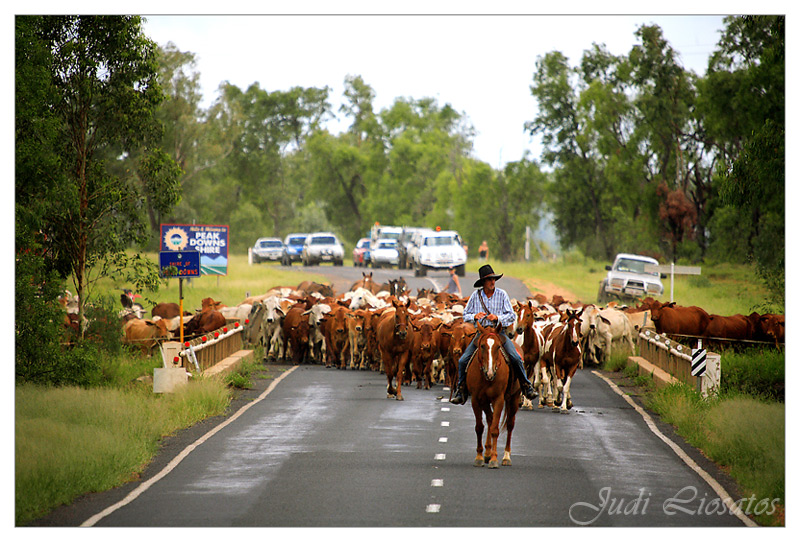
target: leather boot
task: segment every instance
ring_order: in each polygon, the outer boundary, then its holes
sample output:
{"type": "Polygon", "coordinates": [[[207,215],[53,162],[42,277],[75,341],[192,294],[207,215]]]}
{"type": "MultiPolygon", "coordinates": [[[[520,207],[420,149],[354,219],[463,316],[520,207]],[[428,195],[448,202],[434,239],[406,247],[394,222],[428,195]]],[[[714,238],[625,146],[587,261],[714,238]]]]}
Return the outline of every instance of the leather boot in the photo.
{"type": "Polygon", "coordinates": [[[467,394],[464,386],[459,386],[454,397],[450,399],[450,403],[458,405],[464,404],[466,402],[467,394]]]}
{"type": "Polygon", "coordinates": [[[530,384],[522,383],[521,388],[522,394],[528,399],[532,401],[539,396],[538,394],[530,384]]]}

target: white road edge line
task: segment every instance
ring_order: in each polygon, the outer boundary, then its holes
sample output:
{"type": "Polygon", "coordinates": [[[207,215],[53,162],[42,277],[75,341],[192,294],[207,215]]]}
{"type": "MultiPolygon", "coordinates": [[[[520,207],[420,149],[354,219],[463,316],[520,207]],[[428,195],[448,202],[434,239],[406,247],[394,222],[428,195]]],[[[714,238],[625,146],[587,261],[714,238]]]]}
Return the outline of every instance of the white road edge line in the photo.
{"type": "Polygon", "coordinates": [[[299,366],[294,366],[272,382],[268,388],[255,400],[243,406],[227,420],[209,431],[192,444],[187,447],[157,474],[137,487],[122,500],[86,520],[81,526],[86,527],[93,526],[102,519],[136,499],[154,484],[168,474],[193,451],[199,446],[225,427],[237,419],[251,407],[261,401],[274,390],[279,383],[299,366]]]}
{"type": "MultiPolygon", "coordinates": [[[[610,380],[593,369],[592,373],[604,380],[611,388],[615,392],[619,395],[640,414],[652,432],[665,443],[693,470],[711,486],[726,506],[730,509],[729,503],[735,502],[723,487],[709,474],[704,470],[692,459],[674,442],[664,435],[656,426],[651,416],[639,406],[610,380]]],[[[737,507],[733,512],[746,526],[757,527],[758,525],[748,517],[737,507]]]]}

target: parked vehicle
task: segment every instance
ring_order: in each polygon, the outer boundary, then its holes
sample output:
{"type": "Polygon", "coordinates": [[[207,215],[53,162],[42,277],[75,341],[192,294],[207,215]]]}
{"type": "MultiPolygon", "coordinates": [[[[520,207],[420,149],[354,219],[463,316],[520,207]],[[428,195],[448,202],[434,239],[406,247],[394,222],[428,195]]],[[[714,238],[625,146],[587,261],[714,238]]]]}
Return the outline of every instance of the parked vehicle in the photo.
{"type": "Polygon", "coordinates": [[[401,235],[398,240],[398,268],[401,269],[412,268],[412,260],[410,257],[410,250],[412,246],[412,241],[415,233],[423,231],[433,231],[428,228],[408,227],[403,227],[401,235]]]}
{"type": "Polygon", "coordinates": [[[376,246],[378,240],[383,239],[399,239],[403,231],[402,227],[380,225],[376,223],[371,229],[370,234],[371,245],[376,246]]]}
{"type": "Polygon", "coordinates": [[[284,246],[283,242],[277,238],[272,237],[270,238],[260,238],[256,241],[252,251],[252,259],[253,263],[260,263],[264,261],[280,261],[283,255],[284,246]]]}
{"type": "Polygon", "coordinates": [[[319,232],[308,235],[302,248],[301,259],[304,266],[317,265],[323,262],[332,262],[335,266],[339,266],[343,265],[344,255],[344,248],[336,235],[330,232],[319,232]]]}
{"type": "Polygon", "coordinates": [[[453,266],[458,276],[464,276],[465,272],[466,255],[460,235],[455,231],[433,231],[421,233],[418,248],[415,252],[414,271],[415,276],[425,276],[428,270],[443,270],[453,266]]]}
{"type": "Polygon", "coordinates": [[[284,241],[284,250],[282,258],[282,265],[291,266],[292,262],[301,261],[302,249],[306,238],[308,234],[302,233],[296,233],[287,235],[284,241]]]}
{"type": "Polygon", "coordinates": [[[395,239],[381,239],[375,247],[371,249],[371,264],[373,268],[386,267],[391,267],[398,264],[398,241],[395,239]]]}
{"type": "Polygon", "coordinates": [[[370,239],[365,237],[360,239],[353,250],[353,265],[356,267],[362,266],[363,267],[368,266],[371,260],[370,247],[370,239]]]}
{"type": "Polygon", "coordinates": [[[663,294],[664,288],[660,278],[666,278],[666,274],[645,270],[645,264],[658,265],[658,261],[650,257],[633,254],[621,253],[616,256],[613,265],[604,267],[608,272],[606,277],[600,284],[598,295],[598,303],[605,303],[614,299],[625,302],[646,296],[659,296],[663,294]]]}

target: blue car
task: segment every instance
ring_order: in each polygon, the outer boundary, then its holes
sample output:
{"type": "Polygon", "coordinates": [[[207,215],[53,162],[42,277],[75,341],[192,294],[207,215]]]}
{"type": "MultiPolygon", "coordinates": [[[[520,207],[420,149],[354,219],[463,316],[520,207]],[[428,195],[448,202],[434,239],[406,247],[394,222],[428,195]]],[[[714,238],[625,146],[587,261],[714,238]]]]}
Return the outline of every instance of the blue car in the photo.
{"type": "Polygon", "coordinates": [[[281,264],[285,266],[291,266],[292,262],[301,261],[301,256],[303,245],[308,234],[302,233],[296,233],[287,235],[284,241],[284,249],[281,264]]]}

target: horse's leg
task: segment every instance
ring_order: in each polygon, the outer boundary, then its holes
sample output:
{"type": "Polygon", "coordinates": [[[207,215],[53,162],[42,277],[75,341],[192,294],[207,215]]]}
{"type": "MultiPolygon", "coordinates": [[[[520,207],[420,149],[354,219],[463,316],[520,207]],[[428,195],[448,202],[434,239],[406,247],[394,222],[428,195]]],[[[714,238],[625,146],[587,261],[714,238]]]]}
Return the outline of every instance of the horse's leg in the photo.
{"type": "Polygon", "coordinates": [[[568,409],[569,395],[569,391],[572,379],[572,377],[568,376],[562,390],[562,398],[560,406],[560,411],[563,413],[567,413],[568,409]]]}
{"type": "Polygon", "coordinates": [[[401,382],[403,381],[404,373],[405,368],[408,361],[409,355],[408,349],[401,354],[397,362],[397,393],[396,400],[400,401],[404,400],[402,396],[401,389],[401,382]]]}
{"type": "Polygon", "coordinates": [[[476,456],[473,465],[476,467],[480,467],[484,465],[484,460],[483,456],[484,448],[482,444],[482,438],[484,429],[483,418],[483,410],[473,398],[472,404],[473,412],[476,420],[475,429],[477,440],[476,456]]]}
{"type": "Polygon", "coordinates": [[[565,399],[565,396],[563,392],[564,384],[564,372],[563,368],[558,365],[554,365],[554,383],[556,388],[554,391],[556,395],[555,402],[556,403],[553,407],[553,411],[558,411],[560,407],[558,405],[564,403],[565,399]]]}
{"type": "Polygon", "coordinates": [[[492,420],[490,428],[491,447],[491,451],[489,459],[489,468],[499,468],[497,445],[499,439],[500,423],[502,413],[505,400],[505,396],[501,395],[494,400],[492,407],[492,420]]]}
{"type": "MultiPolygon", "coordinates": [[[[387,380],[387,398],[395,398],[398,392],[392,384],[394,376],[395,376],[394,371],[393,363],[391,361],[391,355],[381,350],[381,363],[385,368],[385,373],[387,380]]],[[[398,381],[398,388],[399,386],[399,379],[398,381]]]]}
{"type": "Polygon", "coordinates": [[[518,409],[518,402],[513,393],[505,403],[506,413],[506,423],[507,437],[506,444],[502,461],[502,466],[511,466],[511,445],[512,433],[515,426],[515,420],[518,409]]]}
{"type": "Polygon", "coordinates": [[[540,392],[539,408],[544,408],[545,405],[552,406],[553,404],[551,381],[548,369],[545,363],[542,363],[540,367],[541,371],[541,384],[544,389],[544,393],[540,392]]]}

